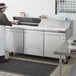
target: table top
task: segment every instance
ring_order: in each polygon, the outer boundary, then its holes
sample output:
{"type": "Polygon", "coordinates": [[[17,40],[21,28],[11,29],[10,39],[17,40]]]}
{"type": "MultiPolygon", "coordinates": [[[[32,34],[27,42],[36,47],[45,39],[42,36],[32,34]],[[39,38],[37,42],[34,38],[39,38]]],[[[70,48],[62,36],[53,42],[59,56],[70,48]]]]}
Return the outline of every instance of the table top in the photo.
{"type": "Polygon", "coordinates": [[[69,47],[68,49],[69,43],[68,42],[64,42],[56,51],[54,51],[55,54],[60,55],[73,56],[75,56],[76,58],[76,53],[69,53],[69,47]]]}

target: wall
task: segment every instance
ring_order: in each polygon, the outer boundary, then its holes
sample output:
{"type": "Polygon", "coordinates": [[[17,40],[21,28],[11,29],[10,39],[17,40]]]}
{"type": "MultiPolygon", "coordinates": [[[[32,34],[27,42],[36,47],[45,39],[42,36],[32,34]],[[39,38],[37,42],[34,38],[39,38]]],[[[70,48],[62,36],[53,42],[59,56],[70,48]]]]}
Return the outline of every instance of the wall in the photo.
{"type": "MultiPolygon", "coordinates": [[[[8,7],[6,13],[9,19],[12,20],[12,17],[15,16],[19,16],[19,15],[21,11],[25,12],[27,16],[35,17],[39,17],[41,15],[47,15],[49,17],[56,17],[55,14],[55,0],[0,0],[0,2],[2,2],[6,3],[8,7]]],[[[61,16],[65,16],[69,18],[74,20],[74,27],[73,34],[76,35],[76,14],[68,13],[59,13],[56,15],[61,16]]]]}
{"type": "Polygon", "coordinates": [[[55,10],[54,5],[54,0],[0,0],[0,2],[2,2],[6,3],[8,7],[6,13],[11,20],[12,16],[19,16],[20,11],[21,12],[24,12],[28,15],[26,16],[39,17],[41,15],[46,15],[50,17],[52,13],[54,16],[54,8],[55,10]]]}

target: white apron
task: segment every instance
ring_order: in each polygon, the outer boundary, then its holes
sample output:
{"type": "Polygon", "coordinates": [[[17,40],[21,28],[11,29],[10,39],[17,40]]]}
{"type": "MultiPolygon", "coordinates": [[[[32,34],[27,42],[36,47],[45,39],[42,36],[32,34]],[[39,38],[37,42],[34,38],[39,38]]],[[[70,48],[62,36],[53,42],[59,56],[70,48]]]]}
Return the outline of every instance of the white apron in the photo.
{"type": "Polygon", "coordinates": [[[3,26],[0,25],[0,56],[6,55],[5,54],[5,26],[1,25],[3,26]]]}

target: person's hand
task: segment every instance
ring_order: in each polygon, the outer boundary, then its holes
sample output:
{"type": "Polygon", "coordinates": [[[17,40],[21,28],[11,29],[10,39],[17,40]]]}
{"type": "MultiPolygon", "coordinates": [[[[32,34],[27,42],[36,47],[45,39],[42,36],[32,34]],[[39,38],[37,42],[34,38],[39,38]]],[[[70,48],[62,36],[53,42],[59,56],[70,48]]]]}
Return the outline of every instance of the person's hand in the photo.
{"type": "Polygon", "coordinates": [[[13,22],[12,20],[12,24],[17,25],[18,24],[18,20],[14,20],[13,22]]]}
{"type": "Polygon", "coordinates": [[[12,21],[12,24],[15,25],[16,25],[16,22],[12,21]]]}

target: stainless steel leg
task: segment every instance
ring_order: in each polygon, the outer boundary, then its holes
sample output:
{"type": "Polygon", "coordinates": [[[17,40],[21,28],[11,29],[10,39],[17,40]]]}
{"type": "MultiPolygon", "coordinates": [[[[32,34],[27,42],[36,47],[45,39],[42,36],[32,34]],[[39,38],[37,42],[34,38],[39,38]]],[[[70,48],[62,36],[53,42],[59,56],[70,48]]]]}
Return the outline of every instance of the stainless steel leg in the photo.
{"type": "Polygon", "coordinates": [[[59,64],[59,76],[62,76],[62,55],[60,55],[59,64]]]}

